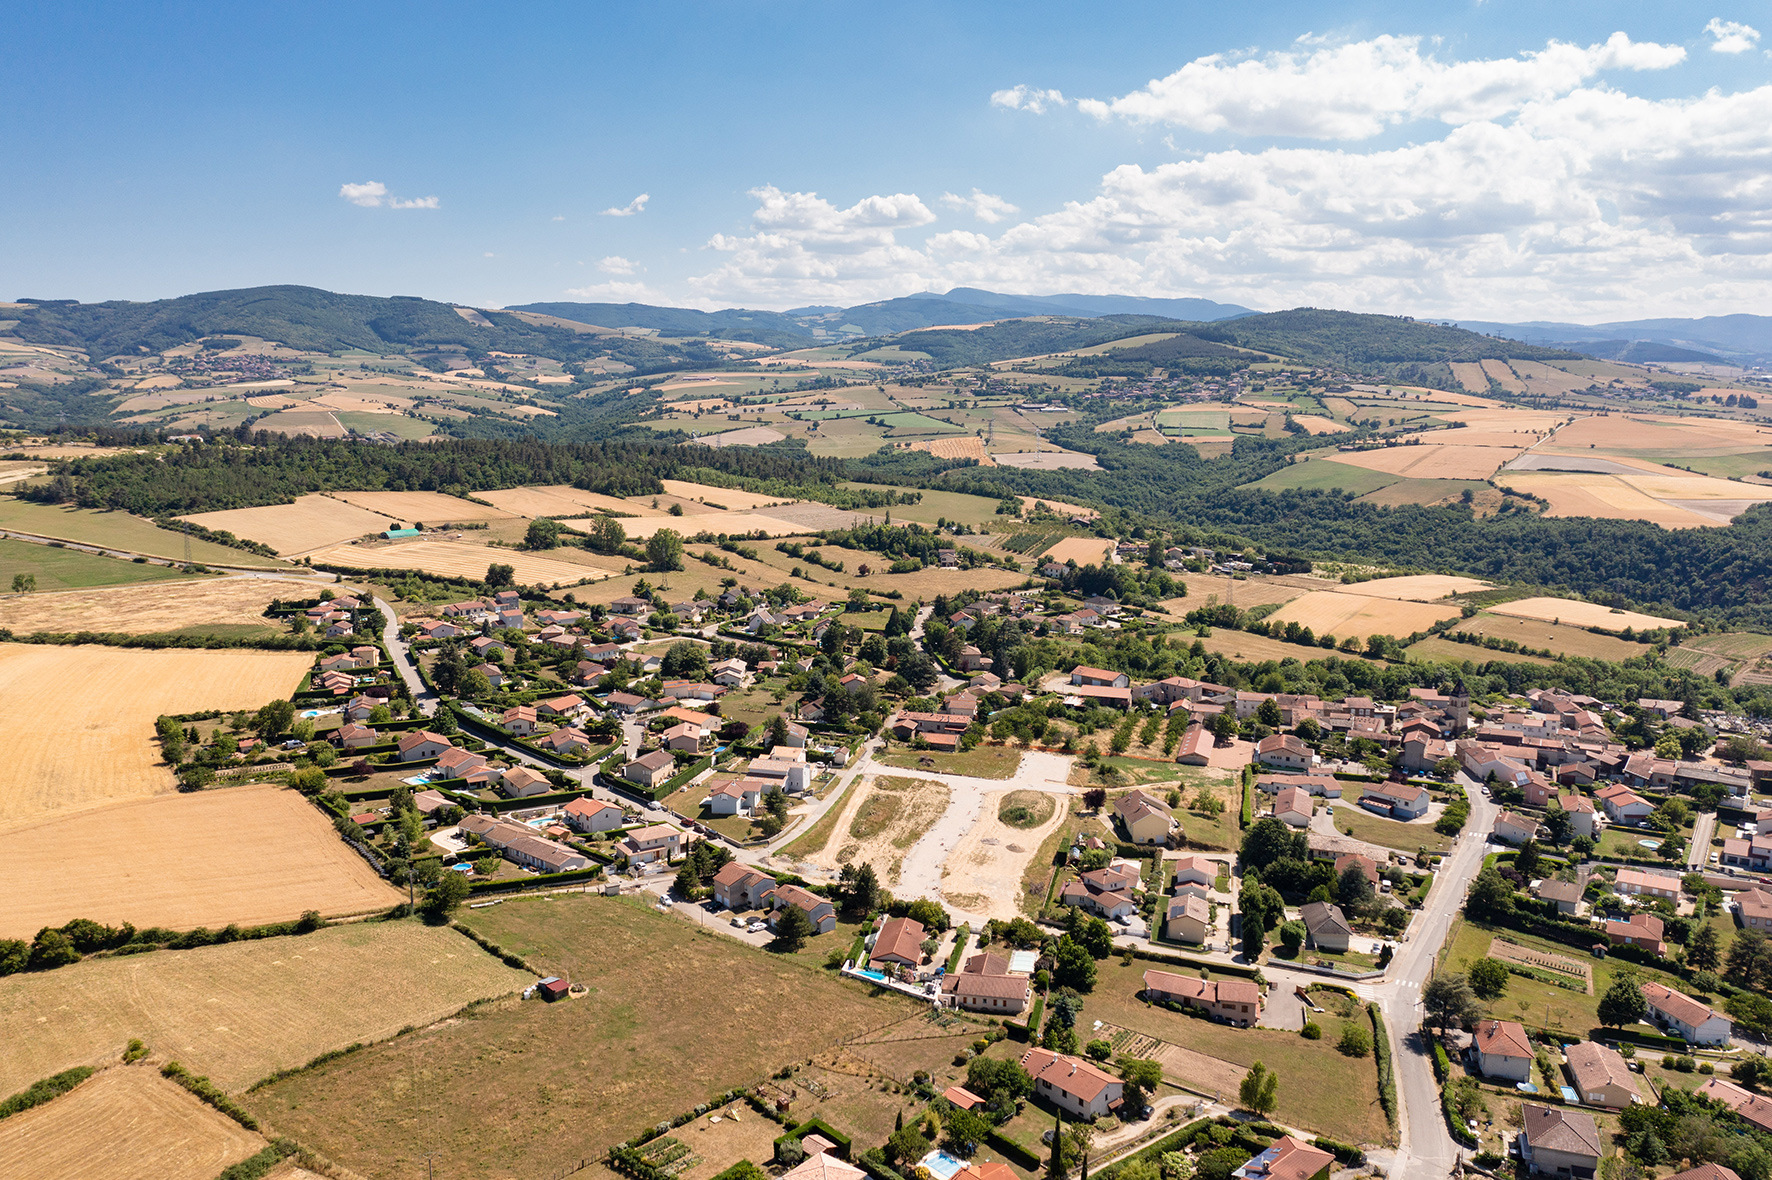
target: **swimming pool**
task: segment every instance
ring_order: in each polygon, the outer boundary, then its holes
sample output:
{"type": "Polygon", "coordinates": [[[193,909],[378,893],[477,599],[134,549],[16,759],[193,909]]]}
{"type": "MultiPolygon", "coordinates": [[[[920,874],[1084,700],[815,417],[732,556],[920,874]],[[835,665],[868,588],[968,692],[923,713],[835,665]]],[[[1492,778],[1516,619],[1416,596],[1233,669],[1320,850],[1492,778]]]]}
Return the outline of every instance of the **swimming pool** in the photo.
{"type": "Polygon", "coordinates": [[[929,1153],[919,1161],[920,1166],[927,1169],[936,1180],[949,1180],[965,1168],[965,1162],[937,1149],[929,1153]]]}
{"type": "Polygon", "coordinates": [[[861,968],[855,968],[852,973],[874,981],[883,984],[888,982],[887,976],[881,972],[869,969],[861,968]]]}

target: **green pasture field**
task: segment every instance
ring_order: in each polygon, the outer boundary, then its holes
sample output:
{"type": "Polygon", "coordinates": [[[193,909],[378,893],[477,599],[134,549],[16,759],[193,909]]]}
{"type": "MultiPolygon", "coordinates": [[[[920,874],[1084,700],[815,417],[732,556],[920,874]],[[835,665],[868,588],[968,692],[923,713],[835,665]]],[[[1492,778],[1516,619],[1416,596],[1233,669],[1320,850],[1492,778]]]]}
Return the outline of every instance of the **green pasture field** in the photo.
{"type": "Polygon", "coordinates": [[[907,411],[880,416],[880,421],[895,433],[967,433],[966,427],[958,426],[919,413],[907,411]]]}
{"type": "MultiPolygon", "coordinates": [[[[1366,811],[1355,802],[1345,802],[1334,807],[1334,822],[1337,831],[1351,835],[1356,839],[1412,854],[1423,846],[1430,851],[1445,851],[1451,847],[1450,839],[1437,833],[1430,822],[1422,821],[1407,823],[1383,818],[1366,811]]],[[[1357,799],[1359,783],[1351,784],[1346,794],[1357,799]]]]}
{"type": "Polygon", "coordinates": [[[167,567],[100,556],[79,551],[11,539],[0,539],[0,594],[10,589],[14,577],[22,573],[34,577],[37,591],[66,590],[141,583],[186,578],[191,576],[167,567]]]}
{"type": "Polygon", "coordinates": [[[379,414],[363,412],[339,412],[334,415],[341,425],[361,433],[390,432],[404,439],[419,439],[428,437],[436,431],[432,423],[400,414],[379,414]]]}
{"type": "MultiPolygon", "coordinates": [[[[120,511],[97,511],[58,505],[48,505],[0,496],[0,528],[182,561],[185,553],[183,533],[160,528],[148,520],[120,511]]],[[[206,563],[268,568],[288,568],[288,563],[194,538],[190,539],[190,552],[193,560],[206,563]]]]}
{"type": "Polygon", "coordinates": [[[1364,495],[1400,482],[1403,477],[1337,462],[1327,457],[1292,463],[1245,487],[1268,491],[1341,489],[1364,495]]]}
{"type": "Polygon", "coordinates": [[[457,1019],[380,1043],[247,1094],[248,1109],[344,1166],[366,1175],[422,1175],[430,1151],[440,1172],[452,1175],[550,1175],[734,1086],[745,1086],[867,1031],[890,1025],[927,1010],[808,965],[839,944],[835,934],[814,937],[817,955],[778,957],[631,900],[567,894],[518,899],[466,914],[462,923],[534,965],[589,989],[586,995],[561,1002],[502,1000],[471,1010],[457,1019]]]}

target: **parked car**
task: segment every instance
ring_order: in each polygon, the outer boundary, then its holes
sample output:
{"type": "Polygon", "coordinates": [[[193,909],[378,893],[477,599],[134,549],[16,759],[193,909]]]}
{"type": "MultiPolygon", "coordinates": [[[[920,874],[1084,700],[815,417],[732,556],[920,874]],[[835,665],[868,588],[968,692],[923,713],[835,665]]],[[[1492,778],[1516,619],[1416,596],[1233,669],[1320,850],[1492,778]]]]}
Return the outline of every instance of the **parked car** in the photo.
{"type": "Polygon", "coordinates": [[[758,920],[752,922],[747,929],[751,933],[758,933],[763,932],[767,929],[767,925],[764,921],[758,920]]]}

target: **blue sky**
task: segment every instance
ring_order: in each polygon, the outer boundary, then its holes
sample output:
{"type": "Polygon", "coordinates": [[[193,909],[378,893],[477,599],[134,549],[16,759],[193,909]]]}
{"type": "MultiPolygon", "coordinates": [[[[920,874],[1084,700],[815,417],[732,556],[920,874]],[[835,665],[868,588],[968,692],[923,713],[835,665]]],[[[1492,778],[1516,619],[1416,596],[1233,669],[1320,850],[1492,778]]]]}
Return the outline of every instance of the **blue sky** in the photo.
{"type": "Polygon", "coordinates": [[[1268,309],[1305,304],[1408,314],[1591,320],[1767,310],[1772,286],[1772,26],[1770,6],[1514,2],[1447,4],[800,4],[724,2],[704,5],[16,5],[10,8],[0,141],[7,163],[0,237],[0,297],[145,298],[282,281],[371,294],[416,294],[485,306],[572,298],[771,308],[858,302],[965,284],[1009,291],[1201,295],[1268,309]]]}

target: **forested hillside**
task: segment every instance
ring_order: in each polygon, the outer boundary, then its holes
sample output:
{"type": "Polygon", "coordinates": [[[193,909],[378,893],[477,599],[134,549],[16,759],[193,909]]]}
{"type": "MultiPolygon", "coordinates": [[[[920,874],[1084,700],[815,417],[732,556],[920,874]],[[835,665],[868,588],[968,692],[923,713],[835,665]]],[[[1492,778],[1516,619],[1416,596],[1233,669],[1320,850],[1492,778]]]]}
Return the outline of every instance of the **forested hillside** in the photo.
{"type": "Polygon", "coordinates": [[[1275,353],[1297,360],[1354,371],[1382,366],[1514,358],[1542,360],[1579,359],[1583,354],[1563,349],[1544,348],[1415,319],[1307,308],[1301,308],[1207,324],[1185,325],[1185,330],[1202,338],[1275,353]]]}

